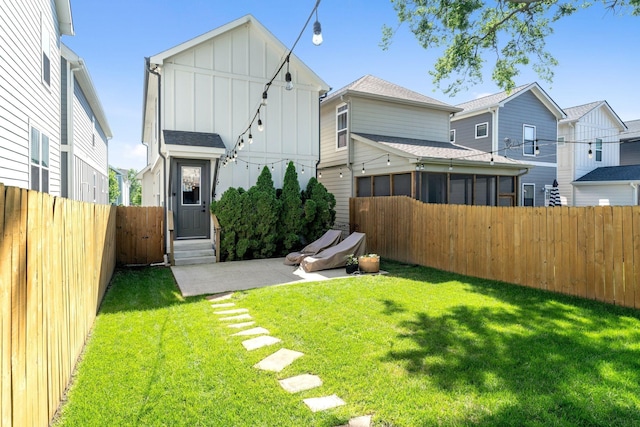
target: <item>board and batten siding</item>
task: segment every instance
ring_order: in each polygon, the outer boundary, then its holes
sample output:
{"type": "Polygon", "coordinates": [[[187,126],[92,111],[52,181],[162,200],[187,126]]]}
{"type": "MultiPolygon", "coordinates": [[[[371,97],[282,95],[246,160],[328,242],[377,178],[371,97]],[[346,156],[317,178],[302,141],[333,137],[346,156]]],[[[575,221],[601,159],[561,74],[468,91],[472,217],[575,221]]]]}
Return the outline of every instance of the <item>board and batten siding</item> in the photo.
{"type": "MultiPolygon", "coordinates": [[[[163,128],[186,131],[219,133],[228,150],[233,148],[239,135],[245,131],[258,109],[265,85],[279,65],[283,52],[278,51],[248,24],[240,26],[191,48],[165,60],[162,71],[163,105],[162,117],[163,128]]],[[[305,187],[310,176],[315,176],[315,166],[319,156],[319,99],[318,87],[305,82],[306,77],[302,68],[291,62],[290,69],[294,84],[292,92],[285,90],[284,74],[274,80],[268,91],[267,106],[261,109],[261,119],[264,124],[264,131],[259,133],[256,122],[252,130],[253,144],[248,144],[248,133],[244,137],[246,146],[239,154],[239,161],[219,170],[219,182],[216,193],[218,198],[228,187],[249,187],[254,184],[261,165],[274,166],[273,178],[276,187],[281,186],[287,161],[292,160],[299,165],[298,177],[301,187],[305,187]],[[305,174],[300,173],[303,165],[305,169],[305,174]]]]}
{"type": "Polygon", "coordinates": [[[360,132],[364,133],[445,142],[449,141],[449,112],[403,104],[355,97],[350,97],[351,122],[351,132],[356,133],[360,132]]]}
{"type": "MultiPolygon", "coordinates": [[[[492,138],[493,132],[492,113],[487,112],[473,116],[460,119],[456,119],[454,114],[450,125],[450,129],[455,130],[455,144],[487,152],[492,151],[492,138]],[[488,123],[488,133],[487,137],[475,139],[477,124],[488,123]]],[[[447,134],[447,142],[449,137],[447,134]]]]}
{"type": "Polygon", "coordinates": [[[54,2],[44,0],[20,1],[16,0],[3,0],[0,4],[0,55],[3,59],[0,63],[0,181],[6,185],[30,188],[30,126],[35,127],[49,137],[49,194],[60,195],[60,157],[59,153],[60,127],[60,54],[58,22],[54,2]],[[41,24],[49,34],[50,46],[50,87],[43,83],[41,75],[42,60],[41,39],[41,24]]]}

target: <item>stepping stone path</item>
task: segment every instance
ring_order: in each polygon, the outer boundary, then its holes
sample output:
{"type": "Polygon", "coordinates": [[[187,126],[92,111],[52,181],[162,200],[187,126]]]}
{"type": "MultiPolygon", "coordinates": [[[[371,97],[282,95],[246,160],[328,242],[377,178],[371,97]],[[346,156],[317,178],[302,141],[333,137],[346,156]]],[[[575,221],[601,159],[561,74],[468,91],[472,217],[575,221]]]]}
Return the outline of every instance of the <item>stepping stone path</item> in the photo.
{"type": "MultiPolygon", "coordinates": [[[[221,322],[238,322],[227,324],[228,328],[241,329],[254,325],[255,321],[240,322],[236,321],[252,319],[248,309],[238,308],[234,309],[235,303],[231,302],[218,302],[231,299],[233,294],[229,293],[221,295],[207,297],[207,300],[214,302],[211,307],[216,310],[215,314],[227,317],[218,317],[221,322]]],[[[305,354],[284,348],[280,349],[255,364],[253,368],[275,372],[280,372],[305,354]]],[[[267,329],[260,327],[255,327],[232,334],[232,336],[246,336],[261,335],[242,341],[242,345],[249,351],[283,342],[278,338],[270,336],[267,329]]],[[[319,375],[303,374],[278,381],[282,388],[290,393],[296,393],[320,387],[323,383],[319,375]]],[[[347,404],[334,393],[333,395],[303,399],[304,404],[313,412],[326,410],[347,404]]],[[[348,424],[340,427],[371,427],[371,415],[351,418],[348,424]]]]}

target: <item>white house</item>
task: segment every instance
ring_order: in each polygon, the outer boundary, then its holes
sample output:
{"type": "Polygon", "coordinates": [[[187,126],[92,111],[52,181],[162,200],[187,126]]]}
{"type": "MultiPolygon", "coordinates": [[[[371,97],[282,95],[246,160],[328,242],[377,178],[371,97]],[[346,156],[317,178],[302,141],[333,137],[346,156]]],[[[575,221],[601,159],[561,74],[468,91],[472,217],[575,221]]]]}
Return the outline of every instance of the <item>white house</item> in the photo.
{"type": "Polygon", "coordinates": [[[2,71],[0,75],[0,160],[0,181],[6,185],[38,190],[56,195],[61,195],[60,147],[61,109],[61,47],[60,40],[62,35],[73,35],[74,31],[69,0],[38,1],[34,0],[3,0],[0,4],[0,14],[2,21],[0,28],[0,54],[2,71]]]}
{"type": "Polygon", "coordinates": [[[265,164],[271,168],[275,186],[281,187],[288,159],[298,164],[300,185],[305,186],[309,177],[315,176],[315,168],[319,158],[319,97],[329,90],[329,86],[294,55],[269,84],[289,50],[250,14],[243,17],[146,59],[145,67],[142,141],[148,148],[148,164],[139,174],[142,184],[142,204],[163,206],[175,216],[175,238],[206,239],[212,235],[209,205],[212,198],[219,198],[228,187],[251,188],[265,164]],[[223,168],[221,159],[237,150],[237,159],[223,168]],[[293,90],[286,90],[286,71],[292,75],[293,90]],[[244,131],[244,150],[235,145],[244,131]],[[267,105],[262,105],[262,94],[268,90],[267,105]]]}
{"type": "Polygon", "coordinates": [[[621,191],[625,194],[622,199],[631,199],[629,182],[611,182],[608,186],[605,182],[628,176],[629,170],[621,174],[610,168],[620,166],[620,151],[619,134],[627,129],[624,123],[605,100],[586,104],[563,109],[568,117],[559,121],[557,149],[558,163],[557,179],[563,205],[576,206],[607,204],[621,204],[621,199],[615,194],[621,191]],[[596,174],[587,176],[591,172],[604,167],[609,168],[596,174]]]}
{"type": "Polygon", "coordinates": [[[108,167],[108,139],[113,137],[106,117],[84,61],[65,45],[61,43],[61,132],[60,150],[61,164],[61,195],[75,200],[105,204],[109,204],[108,167]]]}

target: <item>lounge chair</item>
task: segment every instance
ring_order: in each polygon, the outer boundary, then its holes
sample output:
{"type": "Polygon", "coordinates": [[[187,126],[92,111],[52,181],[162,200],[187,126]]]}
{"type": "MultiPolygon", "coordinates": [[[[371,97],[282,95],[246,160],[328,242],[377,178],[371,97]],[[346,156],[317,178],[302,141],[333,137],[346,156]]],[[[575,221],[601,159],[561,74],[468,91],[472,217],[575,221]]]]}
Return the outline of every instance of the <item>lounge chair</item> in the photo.
{"type": "Polygon", "coordinates": [[[366,253],[366,236],[364,233],[354,232],[341,242],[336,245],[321,251],[315,255],[305,257],[300,264],[305,272],[317,271],[342,267],[346,266],[346,256],[352,254],[357,257],[366,253]]]}
{"type": "Polygon", "coordinates": [[[284,263],[286,265],[299,265],[300,263],[305,257],[317,254],[321,251],[340,242],[342,238],[342,232],[339,230],[329,230],[318,239],[304,247],[301,251],[289,253],[286,257],[284,263]]]}

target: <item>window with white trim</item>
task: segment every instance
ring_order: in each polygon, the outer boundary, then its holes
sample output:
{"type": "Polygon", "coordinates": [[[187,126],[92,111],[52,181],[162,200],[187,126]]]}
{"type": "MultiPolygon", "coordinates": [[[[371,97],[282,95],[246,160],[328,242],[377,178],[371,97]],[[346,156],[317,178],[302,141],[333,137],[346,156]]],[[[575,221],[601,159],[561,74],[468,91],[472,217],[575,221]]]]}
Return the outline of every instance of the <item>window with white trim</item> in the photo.
{"type": "Polygon", "coordinates": [[[49,192],[49,140],[48,136],[44,134],[34,127],[31,127],[30,136],[30,158],[31,162],[30,171],[31,175],[30,180],[30,189],[47,193],[49,192]]]}
{"type": "Polygon", "coordinates": [[[527,155],[534,156],[536,155],[535,149],[536,143],[536,127],[531,125],[526,125],[526,123],[523,127],[523,155],[527,155]]]}
{"type": "Polygon", "coordinates": [[[528,184],[524,183],[522,186],[522,206],[535,206],[535,184],[528,184]]]}
{"type": "Polygon", "coordinates": [[[476,139],[480,138],[484,138],[488,136],[488,122],[483,122],[485,123],[480,123],[475,125],[475,137],[476,139]]]}
{"type": "Polygon", "coordinates": [[[41,14],[41,49],[42,53],[41,64],[41,72],[42,82],[49,86],[50,86],[51,74],[51,67],[50,40],[50,36],[49,32],[45,27],[45,23],[44,19],[41,14]]]}
{"type": "Polygon", "coordinates": [[[563,136],[559,136],[557,139],[557,146],[564,146],[565,144],[565,137],[563,136]]]}
{"type": "Polygon", "coordinates": [[[602,151],[603,143],[601,138],[596,138],[595,141],[595,160],[598,161],[602,161],[602,151]]]}
{"type": "Polygon", "coordinates": [[[336,119],[337,142],[336,149],[342,149],[347,147],[348,115],[348,108],[347,104],[343,104],[337,108],[336,119]]]}
{"type": "Polygon", "coordinates": [[[451,129],[450,132],[450,141],[451,143],[455,143],[456,135],[456,131],[455,129],[451,129]]]}

